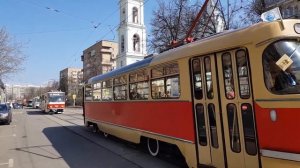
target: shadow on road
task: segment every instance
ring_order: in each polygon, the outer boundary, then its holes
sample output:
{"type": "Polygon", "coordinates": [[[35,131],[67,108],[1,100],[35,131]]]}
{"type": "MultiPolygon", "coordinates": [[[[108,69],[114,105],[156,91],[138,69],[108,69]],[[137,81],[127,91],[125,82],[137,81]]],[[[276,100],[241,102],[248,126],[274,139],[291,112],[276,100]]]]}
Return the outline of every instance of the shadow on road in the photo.
{"type": "Polygon", "coordinates": [[[101,168],[108,167],[112,168],[127,167],[133,168],[138,167],[153,168],[151,167],[162,168],[171,168],[186,167],[183,165],[173,165],[175,160],[174,159],[172,164],[166,162],[158,158],[154,158],[147,154],[142,150],[140,150],[140,146],[124,141],[110,135],[109,138],[105,138],[105,137],[87,130],[85,127],[79,126],[68,126],[66,127],[52,127],[46,128],[42,131],[49,140],[54,148],[61,156],[65,160],[69,167],[74,168],[101,168]]]}
{"type": "MultiPolygon", "coordinates": [[[[132,167],[134,168],[139,166],[114,153],[106,148],[102,146],[95,143],[89,139],[75,132],[70,131],[70,129],[85,129],[79,126],[70,126],[68,127],[54,127],[46,128],[42,131],[49,140],[54,148],[61,156],[65,160],[69,167],[74,168],[83,168],[81,167],[90,168],[109,167],[113,168],[124,167],[132,167]]],[[[87,132],[88,135],[92,133],[87,132]]]]}
{"type": "Polygon", "coordinates": [[[46,113],[41,112],[43,111],[37,110],[35,111],[27,111],[27,114],[30,115],[43,115],[46,113]]]}

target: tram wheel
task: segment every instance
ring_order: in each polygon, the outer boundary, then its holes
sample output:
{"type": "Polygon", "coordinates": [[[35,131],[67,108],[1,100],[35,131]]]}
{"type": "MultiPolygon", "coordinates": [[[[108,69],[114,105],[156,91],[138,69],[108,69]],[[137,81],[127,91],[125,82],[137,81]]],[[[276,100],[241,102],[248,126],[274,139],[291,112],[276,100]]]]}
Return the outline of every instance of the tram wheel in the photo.
{"type": "Polygon", "coordinates": [[[147,140],[147,144],[148,150],[150,154],[151,155],[155,157],[158,156],[160,148],[159,147],[159,141],[154,139],[148,138],[147,140]]]}

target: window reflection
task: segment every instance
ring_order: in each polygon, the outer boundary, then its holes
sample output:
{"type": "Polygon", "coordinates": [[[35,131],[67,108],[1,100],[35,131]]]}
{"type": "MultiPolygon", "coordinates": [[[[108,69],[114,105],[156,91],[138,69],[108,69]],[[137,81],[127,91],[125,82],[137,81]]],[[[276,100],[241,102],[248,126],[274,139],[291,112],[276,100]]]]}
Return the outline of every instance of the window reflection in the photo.
{"type": "Polygon", "coordinates": [[[300,47],[299,49],[300,43],[295,40],[282,40],[274,43],[268,46],[265,50],[263,54],[264,77],[266,86],[269,91],[275,94],[296,94],[300,93],[300,47]]]}

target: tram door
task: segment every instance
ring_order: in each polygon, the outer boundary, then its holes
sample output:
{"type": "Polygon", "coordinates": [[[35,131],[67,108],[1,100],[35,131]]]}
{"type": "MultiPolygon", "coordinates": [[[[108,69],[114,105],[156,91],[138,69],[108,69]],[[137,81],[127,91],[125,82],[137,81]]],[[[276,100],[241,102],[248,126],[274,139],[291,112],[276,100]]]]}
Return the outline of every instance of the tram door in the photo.
{"type": "Polygon", "coordinates": [[[226,156],[225,158],[228,168],[259,168],[259,163],[257,145],[255,124],[252,100],[251,83],[247,50],[245,49],[238,49],[219,53],[217,55],[217,64],[218,72],[219,90],[220,102],[222,119],[224,144],[226,152],[226,156]]]}
{"type": "Polygon", "coordinates": [[[216,66],[215,59],[214,55],[209,55],[204,57],[194,57],[191,61],[191,73],[193,93],[194,111],[196,127],[197,139],[198,160],[200,165],[207,165],[216,167],[221,168],[225,167],[224,153],[224,148],[222,138],[223,137],[222,132],[221,120],[220,111],[218,89],[216,66]]]}

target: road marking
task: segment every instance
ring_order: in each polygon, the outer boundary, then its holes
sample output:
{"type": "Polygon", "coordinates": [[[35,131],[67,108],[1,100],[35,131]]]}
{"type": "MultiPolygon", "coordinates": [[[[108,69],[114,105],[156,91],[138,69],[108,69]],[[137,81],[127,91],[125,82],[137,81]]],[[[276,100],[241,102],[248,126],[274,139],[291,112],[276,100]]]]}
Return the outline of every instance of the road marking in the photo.
{"type": "Polygon", "coordinates": [[[1,136],[0,137],[1,138],[14,137],[16,137],[16,134],[11,134],[13,135],[1,136]]]}
{"type": "Polygon", "coordinates": [[[9,163],[0,163],[0,166],[7,165],[8,165],[9,168],[12,168],[14,163],[14,160],[13,159],[9,159],[8,162],[9,163]]]}
{"type": "Polygon", "coordinates": [[[8,163],[8,167],[11,168],[13,167],[14,161],[13,159],[9,159],[8,163]]]}

